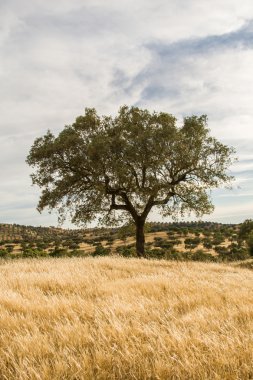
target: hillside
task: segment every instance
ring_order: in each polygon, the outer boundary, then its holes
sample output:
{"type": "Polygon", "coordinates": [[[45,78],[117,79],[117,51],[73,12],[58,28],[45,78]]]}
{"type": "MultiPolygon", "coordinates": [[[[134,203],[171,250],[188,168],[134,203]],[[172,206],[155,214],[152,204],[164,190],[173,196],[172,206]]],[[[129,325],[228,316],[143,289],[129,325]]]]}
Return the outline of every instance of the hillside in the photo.
{"type": "MultiPolygon", "coordinates": [[[[0,256],[12,258],[46,256],[72,256],[107,255],[118,254],[129,257],[135,256],[135,231],[133,226],[129,225],[118,228],[71,229],[67,229],[51,227],[40,227],[0,224],[0,256]]],[[[202,259],[215,260],[216,257],[220,260],[240,260],[248,257],[245,247],[238,244],[238,233],[239,225],[233,225],[205,222],[185,222],[183,223],[148,223],[146,234],[146,252],[149,257],[158,258],[183,259],[202,259]]]]}
{"type": "MultiPolygon", "coordinates": [[[[12,224],[0,223],[0,241],[9,242],[15,241],[17,242],[26,241],[51,240],[76,238],[83,239],[87,236],[91,236],[96,237],[111,234],[117,235],[121,228],[100,228],[78,229],[66,229],[58,227],[40,227],[12,224]]],[[[176,231],[180,230],[183,231],[186,229],[193,232],[197,230],[217,231],[222,230],[233,230],[237,228],[237,225],[233,224],[225,224],[209,222],[183,222],[179,223],[148,223],[150,232],[172,231],[176,231]]]]}
{"type": "Polygon", "coordinates": [[[77,380],[110,379],[176,379],[184,380],[215,379],[230,380],[249,379],[253,377],[253,271],[223,264],[191,263],[114,258],[68,258],[55,260],[51,258],[43,260],[27,260],[7,262],[0,266],[1,284],[0,314],[1,334],[0,378],[11,380],[52,380],[73,379],[77,380]]]}
{"type": "Polygon", "coordinates": [[[8,224],[0,223],[0,241],[18,241],[16,242],[24,241],[31,241],[53,239],[61,238],[65,238],[69,236],[78,234],[79,230],[70,230],[61,228],[53,227],[39,227],[29,226],[14,224],[8,224]]]}

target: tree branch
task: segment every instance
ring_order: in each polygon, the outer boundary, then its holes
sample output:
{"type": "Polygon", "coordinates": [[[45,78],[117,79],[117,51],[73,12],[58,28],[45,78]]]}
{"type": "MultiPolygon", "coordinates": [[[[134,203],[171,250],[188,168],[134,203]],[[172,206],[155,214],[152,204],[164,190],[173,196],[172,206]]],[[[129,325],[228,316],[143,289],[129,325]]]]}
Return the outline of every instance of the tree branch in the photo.
{"type": "Polygon", "coordinates": [[[120,188],[116,189],[112,189],[110,186],[110,181],[109,177],[105,174],[105,188],[106,194],[111,195],[112,195],[112,203],[110,207],[110,210],[115,209],[121,210],[125,210],[129,212],[135,221],[137,220],[139,216],[138,216],[137,212],[132,204],[129,199],[124,189],[120,188]],[[120,196],[126,204],[120,205],[116,205],[115,200],[116,195],[120,196]]]}
{"type": "Polygon", "coordinates": [[[154,201],[155,195],[151,195],[149,198],[147,203],[142,214],[141,213],[141,217],[145,220],[147,216],[154,204],[154,201]]]}
{"type": "Polygon", "coordinates": [[[138,176],[136,171],[134,167],[129,163],[127,163],[127,166],[129,166],[133,175],[135,178],[136,185],[139,190],[140,188],[140,186],[138,176]]]}
{"type": "Polygon", "coordinates": [[[129,210],[126,204],[123,204],[119,205],[115,203],[115,196],[116,198],[115,194],[112,194],[112,198],[110,207],[110,211],[113,210],[124,210],[129,211],[129,210]]]}
{"type": "Polygon", "coordinates": [[[171,197],[172,197],[177,194],[173,191],[174,192],[169,192],[167,196],[163,199],[159,200],[156,200],[153,202],[153,206],[162,205],[163,205],[167,204],[171,197]]]}
{"type": "Polygon", "coordinates": [[[145,187],[146,177],[146,168],[145,164],[142,168],[142,183],[141,187],[144,188],[145,187]]]}
{"type": "Polygon", "coordinates": [[[121,195],[120,193],[120,195],[125,202],[126,206],[127,204],[128,210],[132,216],[135,221],[137,221],[139,217],[138,213],[137,212],[129,199],[126,193],[124,192],[123,191],[121,195]]]}

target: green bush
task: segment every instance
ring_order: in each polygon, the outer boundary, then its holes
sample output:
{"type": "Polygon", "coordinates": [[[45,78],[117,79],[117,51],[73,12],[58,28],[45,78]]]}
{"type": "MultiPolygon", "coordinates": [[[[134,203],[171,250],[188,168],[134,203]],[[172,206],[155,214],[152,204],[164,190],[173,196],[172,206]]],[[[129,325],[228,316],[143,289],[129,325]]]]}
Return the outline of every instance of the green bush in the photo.
{"type": "Polygon", "coordinates": [[[60,248],[56,247],[53,251],[49,253],[49,256],[54,257],[64,257],[69,256],[69,252],[65,249],[64,248],[60,248]]]}
{"type": "Polygon", "coordinates": [[[214,247],[214,250],[219,254],[223,255],[223,254],[225,255],[230,253],[230,252],[229,248],[222,246],[218,245],[214,247]]]}
{"type": "Polygon", "coordinates": [[[0,249],[0,258],[4,258],[8,255],[8,251],[4,249],[0,249]]]}
{"type": "Polygon", "coordinates": [[[12,244],[6,244],[5,247],[6,251],[9,253],[13,252],[14,248],[14,245],[12,244]]]}
{"type": "Polygon", "coordinates": [[[135,245],[130,244],[132,245],[121,246],[117,247],[116,250],[117,253],[124,257],[134,257],[136,256],[136,252],[135,245]]]}
{"type": "Polygon", "coordinates": [[[110,254],[110,248],[107,248],[103,247],[101,243],[99,243],[98,245],[97,243],[95,250],[92,254],[92,256],[105,256],[110,254]]]}
{"type": "Polygon", "coordinates": [[[160,239],[155,241],[154,244],[155,247],[159,247],[165,249],[171,249],[175,243],[173,241],[169,241],[161,238],[160,239]]]}
{"type": "Polygon", "coordinates": [[[164,259],[165,257],[165,253],[166,253],[164,249],[148,249],[150,250],[146,250],[146,256],[147,258],[164,259]]]}
{"type": "Polygon", "coordinates": [[[190,244],[196,245],[200,244],[201,240],[199,237],[195,237],[193,238],[186,238],[185,240],[185,244],[190,245],[192,245],[190,244]]]}
{"type": "Polygon", "coordinates": [[[35,249],[29,248],[25,250],[24,250],[21,255],[18,256],[20,257],[43,257],[48,255],[46,251],[35,249]]]}
{"type": "Polygon", "coordinates": [[[79,248],[79,244],[75,242],[69,242],[68,247],[69,249],[73,250],[77,250],[79,248]]]}
{"type": "Polygon", "coordinates": [[[207,238],[204,238],[203,241],[203,246],[208,249],[211,249],[213,245],[211,241],[207,238]]]}
{"type": "Polygon", "coordinates": [[[247,250],[242,247],[235,247],[231,246],[233,247],[228,247],[227,251],[219,252],[219,259],[222,261],[234,261],[245,260],[249,258],[250,258],[250,256],[247,250]]]}
{"type": "Polygon", "coordinates": [[[213,245],[217,245],[217,246],[224,242],[224,238],[219,238],[215,237],[212,242],[213,245]]]}
{"type": "Polygon", "coordinates": [[[253,256],[253,232],[250,232],[247,238],[246,243],[248,247],[248,252],[250,256],[253,256]]]}
{"type": "Polygon", "coordinates": [[[86,257],[90,255],[90,254],[83,250],[77,249],[79,250],[75,249],[69,252],[69,256],[82,257],[86,257]]]}
{"type": "Polygon", "coordinates": [[[185,248],[190,249],[196,248],[199,244],[200,244],[201,240],[199,237],[195,237],[193,238],[186,238],[184,242],[185,246],[185,248]]]}
{"type": "Polygon", "coordinates": [[[217,261],[216,257],[210,254],[206,253],[202,250],[198,250],[190,255],[190,260],[197,261],[207,262],[212,261],[212,262],[217,261]]]}

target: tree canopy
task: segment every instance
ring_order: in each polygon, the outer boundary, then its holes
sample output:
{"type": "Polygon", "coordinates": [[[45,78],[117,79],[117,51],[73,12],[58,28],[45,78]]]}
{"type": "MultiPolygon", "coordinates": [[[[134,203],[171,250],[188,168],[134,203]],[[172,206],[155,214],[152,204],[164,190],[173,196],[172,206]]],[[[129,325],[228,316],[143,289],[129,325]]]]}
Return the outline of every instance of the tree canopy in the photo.
{"type": "Polygon", "coordinates": [[[43,208],[57,209],[62,221],[69,213],[73,223],[84,224],[97,220],[106,225],[121,222],[129,217],[136,224],[136,247],[138,256],[144,255],[144,237],[143,228],[147,217],[152,208],[157,208],[163,216],[173,216],[193,211],[198,216],[212,212],[213,206],[210,197],[210,190],[225,184],[229,184],[232,178],[226,171],[233,161],[234,149],[223,144],[209,134],[206,115],[185,117],[181,127],[177,126],[175,117],[165,112],[152,112],[135,107],[122,106],[115,117],[98,115],[95,109],[86,108],[84,115],[77,117],[75,123],[67,126],[56,137],[49,131],[43,136],[36,139],[27,158],[27,163],[33,167],[32,181],[42,189],[38,210],[42,212],[43,208]]]}

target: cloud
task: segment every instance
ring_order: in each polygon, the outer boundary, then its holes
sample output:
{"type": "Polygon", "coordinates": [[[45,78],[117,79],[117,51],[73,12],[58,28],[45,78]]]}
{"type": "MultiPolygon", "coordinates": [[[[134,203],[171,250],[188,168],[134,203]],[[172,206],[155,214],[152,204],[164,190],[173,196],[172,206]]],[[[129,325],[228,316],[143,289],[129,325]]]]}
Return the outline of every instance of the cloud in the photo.
{"type": "Polygon", "coordinates": [[[176,115],[180,121],[183,116],[194,113],[206,113],[209,118],[209,125],[213,134],[223,141],[236,147],[241,164],[233,169],[241,181],[251,175],[251,162],[245,162],[246,156],[251,157],[253,137],[252,128],[253,114],[251,102],[253,95],[252,61],[253,5],[251,0],[240,2],[236,0],[193,0],[189,1],[113,0],[61,0],[53,2],[48,0],[10,0],[0,3],[0,110],[1,114],[0,127],[1,134],[0,167],[1,182],[0,193],[1,220],[32,224],[55,223],[55,216],[39,215],[35,209],[39,194],[38,188],[31,188],[30,170],[25,163],[25,158],[34,139],[50,129],[57,133],[64,125],[69,124],[87,107],[96,107],[101,114],[115,113],[121,104],[136,104],[151,109],[167,111],[176,115]]]}
{"type": "Polygon", "coordinates": [[[172,61],[181,57],[185,58],[187,56],[197,55],[215,51],[215,52],[226,49],[248,48],[252,49],[253,37],[253,22],[252,20],[245,23],[242,27],[237,30],[222,34],[216,35],[211,35],[199,38],[190,38],[176,42],[167,44],[153,43],[147,46],[157,54],[162,57],[164,56],[168,57],[172,61]]]}
{"type": "MultiPolygon", "coordinates": [[[[216,112],[219,111],[219,117],[223,107],[227,107],[227,103],[220,99],[228,90],[232,90],[231,98],[235,99],[235,95],[241,95],[248,90],[252,91],[252,77],[249,63],[252,59],[253,55],[253,21],[250,21],[238,30],[232,32],[219,35],[214,35],[198,38],[190,38],[167,44],[163,42],[155,42],[147,44],[147,48],[150,52],[152,59],[149,63],[132,81],[131,86],[133,87],[142,85],[143,89],[138,102],[151,104],[150,103],[159,101],[159,104],[169,103],[175,111],[182,112],[181,109],[190,109],[194,111],[201,108],[207,109],[214,106],[213,103],[219,101],[220,106],[218,110],[215,103],[216,112]]],[[[229,118],[230,114],[226,112],[226,117],[229,118]]],[[[234,109],[238,114],[238,109],[234,109]]],[[[246,119],[247,114],[244,115],[246,119]]]]}

